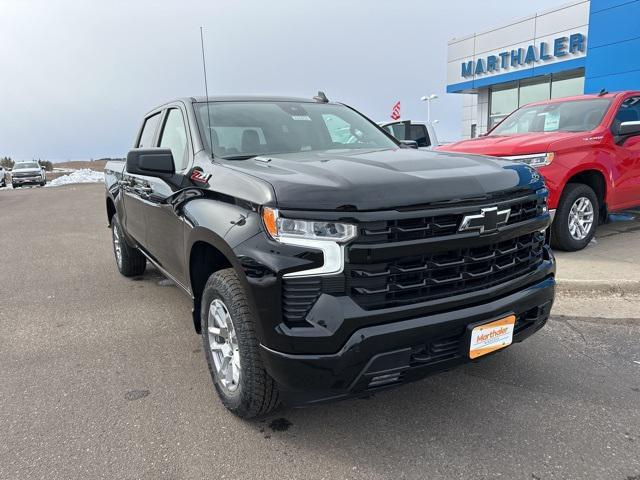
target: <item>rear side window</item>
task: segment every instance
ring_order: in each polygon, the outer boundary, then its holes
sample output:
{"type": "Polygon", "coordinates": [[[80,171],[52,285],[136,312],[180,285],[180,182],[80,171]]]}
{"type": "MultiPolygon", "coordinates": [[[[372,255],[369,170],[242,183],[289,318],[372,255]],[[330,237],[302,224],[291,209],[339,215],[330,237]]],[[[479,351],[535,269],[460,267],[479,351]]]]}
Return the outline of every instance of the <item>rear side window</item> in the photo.
{"type": "Polygon", "coordinates": [[[410,139],[416,141],[419,147],[427,147],[431,145],[427,129],[425,125],[411,125],[410,130],[410,139]]]}
{"type": "Polygon", "coordinates": [[[138,148],[150,148],[154,146],[153,143],[155,132],[159,123],[160,117],[160,112],[149,117],[145,120],[144,126],[137,145],[138,148]]]}

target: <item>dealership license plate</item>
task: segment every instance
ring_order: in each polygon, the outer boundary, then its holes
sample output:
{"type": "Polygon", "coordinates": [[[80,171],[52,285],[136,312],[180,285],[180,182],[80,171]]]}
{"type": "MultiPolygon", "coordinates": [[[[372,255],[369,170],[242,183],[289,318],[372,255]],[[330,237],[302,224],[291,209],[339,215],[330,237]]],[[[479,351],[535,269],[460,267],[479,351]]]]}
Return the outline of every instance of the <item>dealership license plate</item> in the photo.
{"type": "Polygon", "coordinates": [[[471,359],[479,357],[505,347],[512,343],[514,327],[516,318],[514,315],[513,315],[485,324],[472,328],[469,355],[471,359]]]}

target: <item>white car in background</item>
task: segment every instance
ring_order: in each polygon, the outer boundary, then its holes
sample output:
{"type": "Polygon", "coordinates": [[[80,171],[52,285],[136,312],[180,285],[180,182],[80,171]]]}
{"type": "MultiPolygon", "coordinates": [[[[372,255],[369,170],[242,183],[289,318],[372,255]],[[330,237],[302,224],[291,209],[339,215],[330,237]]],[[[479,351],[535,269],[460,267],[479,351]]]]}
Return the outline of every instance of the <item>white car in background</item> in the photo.
{"type": "Polygon", "coordinates": [[[399,120],[394,122],[382,123],[378,125],[397,139],[401,141],[415,141],[419,149],[432,149],[439,145],[435,129],[432,123],[426,122],[414,122],[410,120],[399,120]]]}
{"type": "Polygon", "coordinates": [[[37,184],[43,187],[46,183],[46,177],[44,169],[37,161],[28,161],[26,162],[16,162],[13,167],[11,175],[12,183],[12,187],[23,186],[29,184],[37,184]]]}
{"type": "Polygon", "coordinates": [[[0,167],[0,188],[5,187],[6,187],[6,176],[7,172],[6,171],[1,165],[0,167]]]}

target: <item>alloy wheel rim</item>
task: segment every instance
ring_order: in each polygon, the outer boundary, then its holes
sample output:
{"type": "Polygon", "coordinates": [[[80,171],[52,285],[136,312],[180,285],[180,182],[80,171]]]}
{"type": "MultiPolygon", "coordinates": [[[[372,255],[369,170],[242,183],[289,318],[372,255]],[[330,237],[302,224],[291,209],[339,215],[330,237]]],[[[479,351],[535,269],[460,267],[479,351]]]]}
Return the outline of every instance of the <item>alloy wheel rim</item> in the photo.
{"type": "Polygon", "coordinates": [[[570,210],[568,220],[568,224],[570,235],[576,240],[580,241],[586,239],[593,228],[594,214],[594,208],[590,199],[586,197],[579,197],[573,204],[570,210]]]}
{"type": "Polygon", "coordinates": [[[225,304],[219,299],[214,299],[210,305],[208,315],[208,332],[209,344],[216,371],[216,376],[222,386],[230,392],[236,391],[239,385],[241,376],[241,369],[239,347],[237,337],[229,311],[225,304]]]}
{"type": "Polygon", "coordinates": [[[118,266],[122,268],[122,248],[119,231],[116,225],[114,225],[112,231],[113,242],[116,259],[118,266]]]}

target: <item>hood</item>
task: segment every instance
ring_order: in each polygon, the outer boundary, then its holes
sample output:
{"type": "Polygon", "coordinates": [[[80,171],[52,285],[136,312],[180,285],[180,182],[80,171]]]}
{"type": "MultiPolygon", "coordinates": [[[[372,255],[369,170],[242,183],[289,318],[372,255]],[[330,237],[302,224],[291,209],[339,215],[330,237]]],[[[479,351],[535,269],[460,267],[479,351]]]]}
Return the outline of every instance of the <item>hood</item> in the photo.
{"type": "Polygon", "coordinates": [[[583,137],[585,132],[572,133],[564,132],[537,132],[533,133],[510,135],[491,135],[444,145],[436,149],[440,151],[459,152],[496,156],[522,155],[547,152],[552,144],[558,141],[563,140],[571,139],[575,137],[583,137]]]}
{"type": "Polygon", "coordinates": [[[288,209],[360,211],[389,209],[422,205],[437,202],[468,198],[486,197],[491,194],[517,188],[537,189],[543,185],[540,176],[528,166],[486,157],[408,149],[388,150],[303,152],[275,155],[249,160],[223,161],[225,166],[261,179],[273,185],[278,208],[288,209]]]}

